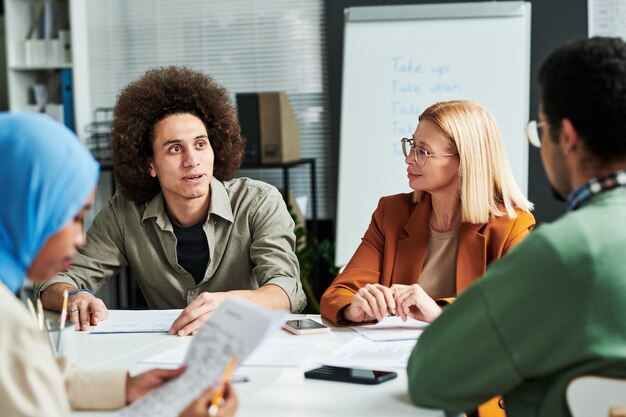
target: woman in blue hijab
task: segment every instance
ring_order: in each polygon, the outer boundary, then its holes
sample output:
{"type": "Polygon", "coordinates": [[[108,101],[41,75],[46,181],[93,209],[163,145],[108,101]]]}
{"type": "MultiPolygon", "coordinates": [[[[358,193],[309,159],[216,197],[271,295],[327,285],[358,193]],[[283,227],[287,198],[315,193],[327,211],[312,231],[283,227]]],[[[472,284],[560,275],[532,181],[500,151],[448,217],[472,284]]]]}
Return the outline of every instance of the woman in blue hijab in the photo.
{"type": "Polygon", "coordinates": [[[0,183],[3,189],[4,200],[0,207],[0,280],[14,293],[18,292],[28,274],[29,267],[48,238],[58,231],[80,212],[96,186],[99,172],[98,164],[70,131],[42,115],[25,113],[18,115],[0,115],[0,183]]]}
{"type": "MultiPolygon", "coordinates": [[[[178,376],[185,370],[152,370],[131,378],[125,371],[78,371],[61,359],[56,362],[47,342],[16,295],[27,277],[36,282],[46,281],[70,265],[78,247],[84,243],[83,218],[92,203],[99,170],[97,163],[72,132],[51,119],[39,114],[0,114],[0,184],[2,188],[2,200],[0,204],[0,363],[12,365],[0,367],[0,401],[4,414],[14,416],[69,416],[70,408],[92,408],[107,409],[118,408],[139,398],[170,379],[178,376]]],[[[220,387],[208,390],[183,412],[184,416],[206,415],[211,399],[220,387]]],[[[228,385],[226,391],[227,404],[219,411],[222,416],[232,415],[236,407],[236,398],[228,385]]]]}

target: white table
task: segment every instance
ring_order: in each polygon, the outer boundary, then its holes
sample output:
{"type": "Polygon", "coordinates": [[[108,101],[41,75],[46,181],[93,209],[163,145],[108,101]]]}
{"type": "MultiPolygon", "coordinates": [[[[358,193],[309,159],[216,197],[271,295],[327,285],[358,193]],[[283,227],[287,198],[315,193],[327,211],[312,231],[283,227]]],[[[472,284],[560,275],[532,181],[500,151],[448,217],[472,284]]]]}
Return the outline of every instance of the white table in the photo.
{"type": "MultiPolygon", "coordinates": [[[[399,370],[397,379],[371,386],[346,383],[304,379],[304,371],[317,367],[321,358],[337,347],[360,335],[348,328],[331,327],[332,332],[325,334],[295,336],[283,330],[271,336],[281,338],[310,338],[313,343],[317,342],[316,347],[303,364],[298,367],[260,367],[240,366],[234,374],[247,376],[250,382],[234,384],[240,402],[237,417],[326,417],[330,416],[353,417],[384,416],[441,417],[445,415],[441,411],[419,408],[412,405],[407,393],[407,377],[404,370],[399,370]]],[[[184,338],[159,334],[121,334],[93,335],[77,333],[73,335],[72,348],[65,353],[81,367],[88,369],[128,369],[133,375],[155,366],[138,363],[145,358],[186,343],[184,338]]],[[[75,412],[74,416],[106,415],[102,413],[75,412]]]]}

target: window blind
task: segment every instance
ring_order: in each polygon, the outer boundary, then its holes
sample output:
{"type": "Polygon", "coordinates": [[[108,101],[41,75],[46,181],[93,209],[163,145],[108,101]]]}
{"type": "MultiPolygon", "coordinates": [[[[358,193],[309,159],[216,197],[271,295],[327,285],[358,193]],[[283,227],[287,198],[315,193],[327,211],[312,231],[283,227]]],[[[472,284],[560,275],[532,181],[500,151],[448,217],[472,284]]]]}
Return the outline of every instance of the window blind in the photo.
{"type": "MultiPolygon", "coordinates": [[[[175,2],[164,0],[87,0],[90,105],[92,112],[97,108],[112,107],[120,89],[152,67],[168,65],[181,65],[209,74],[228,89],[234,101],[235,93],[246,92],[283,91],[287,93],[299,123],[301,135],[301,154],[303,158],[316,158],[318,201],[318,215],[320,219],[329,218],[333,210],[333,188],[329,134],[329,116],[325,59],[324,1],[319,0],[180,0],[175,2]]],[[[308,168],[293,168],[290,174],[291,187],[295,195],[309,195],[307,217],[311,217],[311,209],[308,168]]],[[[282,183],[279,171],[245,169],[238,174],[266,181],[279,187],[282,183]]]]}

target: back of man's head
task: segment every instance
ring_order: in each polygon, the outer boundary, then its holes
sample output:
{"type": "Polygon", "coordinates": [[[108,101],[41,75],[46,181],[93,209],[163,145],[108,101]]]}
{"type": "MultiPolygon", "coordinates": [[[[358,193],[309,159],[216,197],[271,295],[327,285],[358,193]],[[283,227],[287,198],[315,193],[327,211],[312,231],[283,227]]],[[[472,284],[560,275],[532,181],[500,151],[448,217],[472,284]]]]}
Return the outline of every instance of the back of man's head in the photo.
{"type": "Polygon", "coordinates": [[[589,152],[599,160],[605,162],[614,162],[626,159],[626,43],[618,38],[595,37],[569,43],[553,52],[543,64],[539,73],[539,80],[542,90],[541,99],[545,116],[553,132],[558,132],[561,120],[567,117],[583,139],[589,152]]]}

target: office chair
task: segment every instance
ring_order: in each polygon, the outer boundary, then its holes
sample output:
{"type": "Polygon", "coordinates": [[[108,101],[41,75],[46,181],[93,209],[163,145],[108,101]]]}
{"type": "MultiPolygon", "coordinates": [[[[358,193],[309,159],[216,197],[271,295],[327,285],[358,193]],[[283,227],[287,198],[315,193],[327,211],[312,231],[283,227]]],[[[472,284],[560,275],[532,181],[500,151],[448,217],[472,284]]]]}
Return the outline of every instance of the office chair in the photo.
{"type": "Polygon", "coordinates": [[[595,376],[581,376],[571,381],[566,390],[566,398],[572,417],[626,417],[626,379],[595,376]]]}

